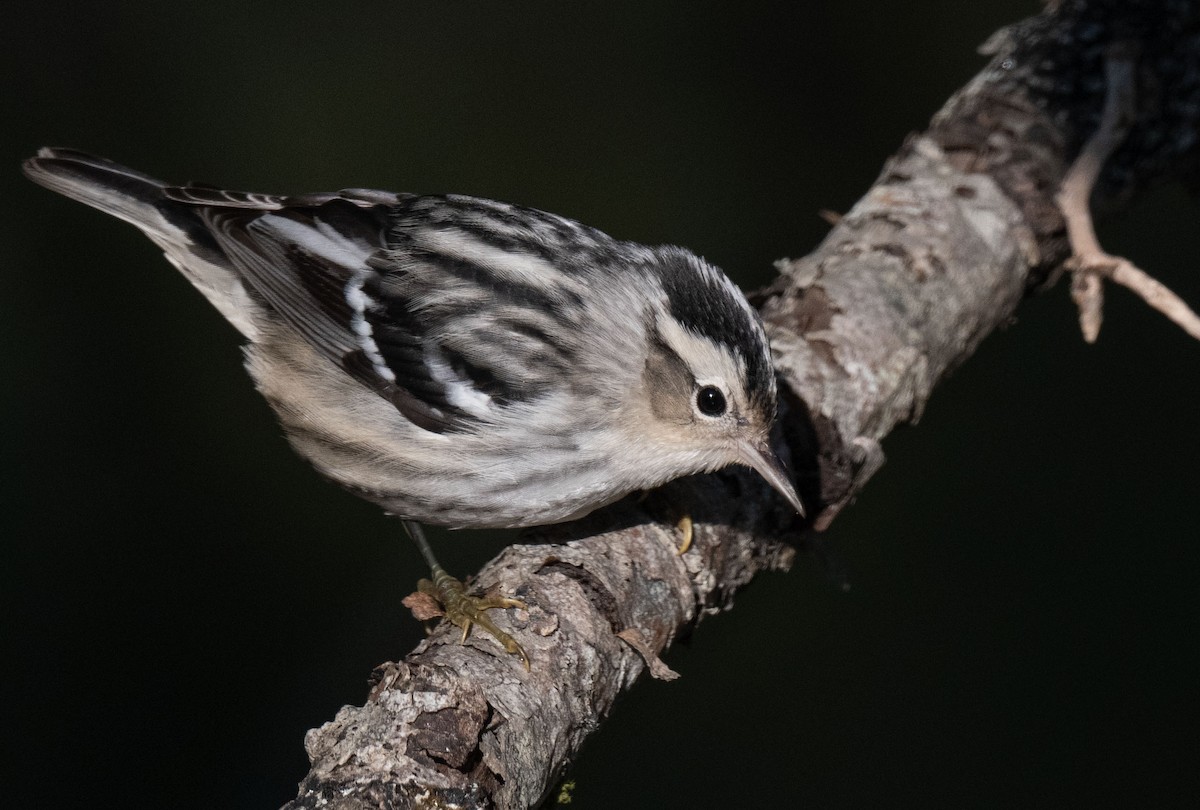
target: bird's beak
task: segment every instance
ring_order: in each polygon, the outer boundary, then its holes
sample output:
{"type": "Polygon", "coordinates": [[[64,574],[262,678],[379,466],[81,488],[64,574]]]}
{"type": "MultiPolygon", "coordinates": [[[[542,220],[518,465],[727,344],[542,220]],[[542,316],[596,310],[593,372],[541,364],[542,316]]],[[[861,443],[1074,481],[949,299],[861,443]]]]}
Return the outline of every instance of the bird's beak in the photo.
{"type": "Polygon", "coordinates": [[[744,440],[738,443],[738,448],[741,462],[755,470],[759,474],[778,492],[783,495],[803,518],[806,513],[804,507],[783,465],[765,440],[758,442],[744,440]]]}

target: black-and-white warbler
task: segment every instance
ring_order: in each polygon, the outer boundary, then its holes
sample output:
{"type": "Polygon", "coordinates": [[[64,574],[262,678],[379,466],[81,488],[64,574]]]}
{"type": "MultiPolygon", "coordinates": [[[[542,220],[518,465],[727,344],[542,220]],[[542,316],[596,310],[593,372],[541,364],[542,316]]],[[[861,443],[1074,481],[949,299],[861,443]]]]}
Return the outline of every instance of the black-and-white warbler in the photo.
{"type": "Polygon", "coordinates": [[[801,513],[801,501],[767,441],[776,408],[776,384],[767,341],[755,310],[721,271],[684,249],[622,242],[564,217],[505,203],[459,195],[421,196],[362,189],[294,196],[233,192],[206,186],[171,186],[109,161],[69,149],[43,149],[23,167],[32,181],[136,225],[246,338],[246,367],[283,424],[291,444],[325,476],[407,520],[457,527],[506,527],[550,524],[581,516],[636,490],[649,489],[681,476],[743,463],[755,469],[801,513]]]}

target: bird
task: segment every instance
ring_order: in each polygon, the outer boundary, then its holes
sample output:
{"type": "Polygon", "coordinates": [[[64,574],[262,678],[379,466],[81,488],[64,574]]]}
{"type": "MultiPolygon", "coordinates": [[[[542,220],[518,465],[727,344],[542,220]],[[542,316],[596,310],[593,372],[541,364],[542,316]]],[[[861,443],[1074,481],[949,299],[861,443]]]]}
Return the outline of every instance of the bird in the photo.
{"type": "Polygon", "coordinates": [[[460,194],[422,195],[361,188],[297,195],[239,192],[201,184],[172,185],[116,163],[78,150],[46,147],[22,165],[29,180],[137,226],[244,338],[245,368],[277,416],[292,447],[323,476],[400,518],[434,573],[420,588],[435,595],[465,636],[476,623],[529,666],[525,650],[484,615],[491,608],[522,606],[517,599],[472,597],[438,565],[420,524],[465,528],[537,526],[574,520],[636,491],[652,489],[676,478],[740,464],[752,468],[802,516],[805,507],[768,438],[777,410],[777,386],[769,344],[759,315],[724,272],[685,248],[625,242],[568,218],[523,206],[460,194]]]}

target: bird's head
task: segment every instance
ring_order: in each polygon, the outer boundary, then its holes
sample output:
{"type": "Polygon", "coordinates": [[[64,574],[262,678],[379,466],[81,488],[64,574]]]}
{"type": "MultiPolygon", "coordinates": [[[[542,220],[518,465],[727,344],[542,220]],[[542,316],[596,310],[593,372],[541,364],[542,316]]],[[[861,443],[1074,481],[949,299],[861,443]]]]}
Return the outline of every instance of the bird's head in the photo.
{"type": "Polygon", "coordinates": [[[777,410],[776,381],[768,342],[760,319],[738,288],[718,269],[680,248],[660,248],[657,269],[664,296],[647,311],[647,349],[642,377],[655,441],[680,458],[694,458],[695,472],[710,471],[736,463],[753,468],[803,516],[804,508],[782,463],[770,447],[769,435],[777,410]]]}

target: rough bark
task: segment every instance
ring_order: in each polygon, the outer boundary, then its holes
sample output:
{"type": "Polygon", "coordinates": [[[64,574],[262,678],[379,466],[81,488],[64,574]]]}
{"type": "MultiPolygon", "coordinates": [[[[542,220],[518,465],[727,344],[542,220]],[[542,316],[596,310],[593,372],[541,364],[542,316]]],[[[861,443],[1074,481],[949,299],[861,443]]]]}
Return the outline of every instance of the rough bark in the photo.
{"type": "Polygon", "coordinates": [[[291,807],[527,807],[544,799],[590,732],[604,719],[618,694],[646,672],[671,677],[657,655],[705,614],[727,608],[734,593],[761,570],[788,568],[796,541],[827,526],[883,461],[878,441],[899,423],[917,419],[936,382],[969,357],[985,335],[1008,322],[1024,295],[1052,280],[1068,253],[1055,194],[1068,166],[1096,125],[1105,101],[1105,56],[1114,45],[1136,52],[1137,112],[1127,137],[1105,166],[1092,202],[1111,211],[1149,185],[1166,178],[1195,179],[1200,128],[1200,2],[1075,1],[1053,4],[1041,14],[999,32],[986,45],[991,62],[889,160],[878,181],[814,252],[802,259],[780,261],[778,281],[755,297],[769,329],[785,394],[778,443],[816,517],[803,526],[760,480],[739,472],[680,481],[642,500],[631,498],[575,524],[534,531],[479,572],[476,585],[519,597],[529,608],[496,617],[530,653],[531,672],[483,633],[460,645],[456,628],[441,627],[402,662],[380,667],[365,707],[347,707],[305,739],[312,767],[291,807]],[[686,512],[696,524],[694,548],[680,557],[675,521],[686,512]]]}

